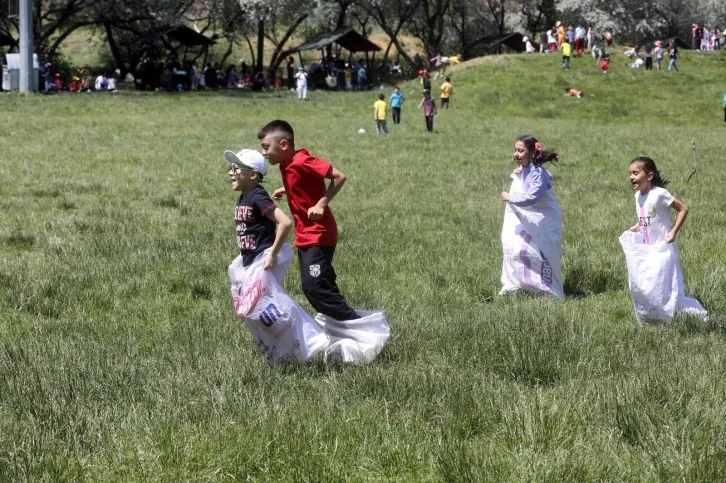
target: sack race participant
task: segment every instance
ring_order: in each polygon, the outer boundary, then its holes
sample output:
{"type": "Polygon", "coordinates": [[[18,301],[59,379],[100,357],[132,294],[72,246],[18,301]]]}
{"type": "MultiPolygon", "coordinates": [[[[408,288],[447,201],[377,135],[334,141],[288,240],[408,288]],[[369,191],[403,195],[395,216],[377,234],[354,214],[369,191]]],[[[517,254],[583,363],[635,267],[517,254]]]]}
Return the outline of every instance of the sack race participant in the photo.
{"type": "Polygon", "coordinates": [[[514,160],[518,166],[511,175],[512,183],[509,192],[501,193],[501,199],[508,202],[506,206],[501,238],[504,252],[500,295],[511,293],[521,290],[533,293],[541,293],[558,297],[564,297],[561,269],[562,215],[558,200],[552,189],[552,175],[541,166],[546,162],[556,162],[559,158],[553,150],[544,150],[535,137],[528,135],[518,137],[515,143],[514,160]]]}
{"type": "Polygon", "coordinates": [[[645,156],[633,160],[630,165],[630,181],[635,194],[636,210],[639,222],[621,235],[619,240],[625,256],[629,277],[629,286],[638,323],[664,323],[669,321],[676,313],[680,312],[707,319],[707,312],[697,300],[685,296],[684,280],[679,262],[678,250],[674,241],[688,214],[687,206],[672,196],[665,188],[669,182],[662,178],[653,160],[645,156]],[[677,212],[676,224],[671,227],[671,209],[677,212]]]}
{"type": "Polygon", "coordinates": [[[236,314],[244,319],[260,352],[270,364],[281,362],[305,362],[314,356],[328,345],[328,338],[312,319],[285,293],[280,284],[292,260],[291,248],[284,242],[291,228],[291,221],[274,203],[259,183],[267,172],[266,161],[258,151],[244,149],[236,153],[228,150],[224,155],[230,166],[229,174],[233,190],[241,192],[235,208],[235,218],[237,239],[240,255],[233,261],[228,270],[236,314]]]}
{"type": "Polygon", "coordinates": [[[330,340],[330,345],[325,351],[325,362],[362,363],[371,362],[381,351],[390,336],[390,328],[383,311],[356,311],[360,318],[343,322],[322,314],[317,314],[315,320],[322,328],[330,340]]]}
{"type": "Polygon", "coordinates": [[[244,320],[261,355],[272,365],[282,363],[306,363],[329,345],[328,337],[318,324],[293,300],[285,293],[280,284],[292,260],[292,252],[289,245],[285,244],[277,258],[277,266],[271,270],[264,270],[265,253],[260,254],[248,268],[243,266],[243,256],[238,256],[229,267],[231,290],[236,314],[244,320]]]}
{"type": "Polygon", "coordinates": [[[329,162],[313,156],[305,149],[295,150],[294,129],[284,120],[275,120],[264,126],[258,134],[262,149],[270,164],[279,166],[284,186],[273,193],[273,199],[282,199],[285,195],[295,223],[295,238],[303,293],[311,305],[318,313],[316,320],[323,322],[323,328],[334,340],[328,355],[338,354],[337,346],[341,348],[340,360],[347,362],[368,362],[379,353],[388,338],[389,328],[383,312],[366,312],[354,310],[341,293],[337,284],[337,274],[333,267],[333,259],[338,241],[337,224],[329,204],[341,189],[347,177],[329,162]],[[334,345],[341,338],[350,338],[350,342],[334,345]],[[370,334],[360,333],[371,330],[370,334]]]}

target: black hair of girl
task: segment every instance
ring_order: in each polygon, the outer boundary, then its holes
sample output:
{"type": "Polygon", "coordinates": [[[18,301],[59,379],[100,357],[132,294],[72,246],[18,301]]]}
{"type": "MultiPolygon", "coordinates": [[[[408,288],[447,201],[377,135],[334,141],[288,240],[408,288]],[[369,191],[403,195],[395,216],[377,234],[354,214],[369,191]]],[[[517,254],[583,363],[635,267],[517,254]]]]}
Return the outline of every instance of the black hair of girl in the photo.
{"type": "Polygon", "coordinates": [[[647,173],[653,173],[653,179],[650,183],[654,186],[664,188],[669,184],[669,180],[662,177],[656,165],[654,160],[648,157],[637,157],[631,161],[630,165],[637,163],[641,169],[642,169],[647,173]]]}
{"type": "Polygon", "coordinates": [[[535,153],[531,160],[537,167],[547,162],[557,163],[559,161],[558,154],[553,150],[543,149],[537,150],[536,147],[540,142],[533,136],[529,135],[521,135],[515,140],[523,142],[529,151],[535,153]]]}

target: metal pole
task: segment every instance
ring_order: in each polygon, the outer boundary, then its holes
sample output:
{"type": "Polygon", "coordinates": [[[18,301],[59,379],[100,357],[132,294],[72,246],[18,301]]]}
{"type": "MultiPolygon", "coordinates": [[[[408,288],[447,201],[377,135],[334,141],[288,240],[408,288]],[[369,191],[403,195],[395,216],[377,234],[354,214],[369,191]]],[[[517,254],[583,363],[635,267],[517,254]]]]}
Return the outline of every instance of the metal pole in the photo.
{"type": "Polygon", "coordinates": [[[33,62],[34,38],[32,15],[32,4],[31,0],[19,0],[20,4],[19,9],[19,17],[20,21],[19,30],[20,39],[19,43],[20,57],[20,73],[19,86],[20,92],[25,93],[34,91],[34,81],[33,77],[35,74],[33,62]]]}

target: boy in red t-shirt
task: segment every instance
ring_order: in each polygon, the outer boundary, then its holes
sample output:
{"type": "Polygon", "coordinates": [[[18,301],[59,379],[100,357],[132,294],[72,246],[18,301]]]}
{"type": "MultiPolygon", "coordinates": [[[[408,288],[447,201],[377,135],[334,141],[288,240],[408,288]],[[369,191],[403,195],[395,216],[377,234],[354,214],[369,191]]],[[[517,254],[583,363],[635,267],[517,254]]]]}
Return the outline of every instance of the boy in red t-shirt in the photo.
{"type": "Polygon", "coordinates": [[[279,165],[284,187],[274,191],[273,199],[279,200],[287,194],[289,208],[294,220],[297,250],[303,292],[314,309],[320,313],[341,321],[356,319],[360,317],[347,303],[338,288],[332,262],[337,242],[337,226],[333,214],[328,205],[344,184],[347,177],[328,162],[313,156],[305,149],[295,150],[293,129],[285,120],[275,120],[264,126],[258,134],[263,152],[271,165],[279,165]],[[332,180],[326,188],[325,179],[332,180]]]}

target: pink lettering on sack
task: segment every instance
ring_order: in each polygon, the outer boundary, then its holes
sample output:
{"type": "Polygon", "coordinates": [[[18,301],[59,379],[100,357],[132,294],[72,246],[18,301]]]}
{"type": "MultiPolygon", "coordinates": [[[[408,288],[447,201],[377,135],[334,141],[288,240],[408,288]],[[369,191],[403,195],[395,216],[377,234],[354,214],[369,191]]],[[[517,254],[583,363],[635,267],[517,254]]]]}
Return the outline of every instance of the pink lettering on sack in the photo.
{"type": "Polygon", "coordinates": [[[246,317],[259,301],[262,297],[264,293],[264,288],[261,280],[258,279],[248,288],[244,292],[241,297],[233,297],[236,314],[241,317],[246,317]]]}

